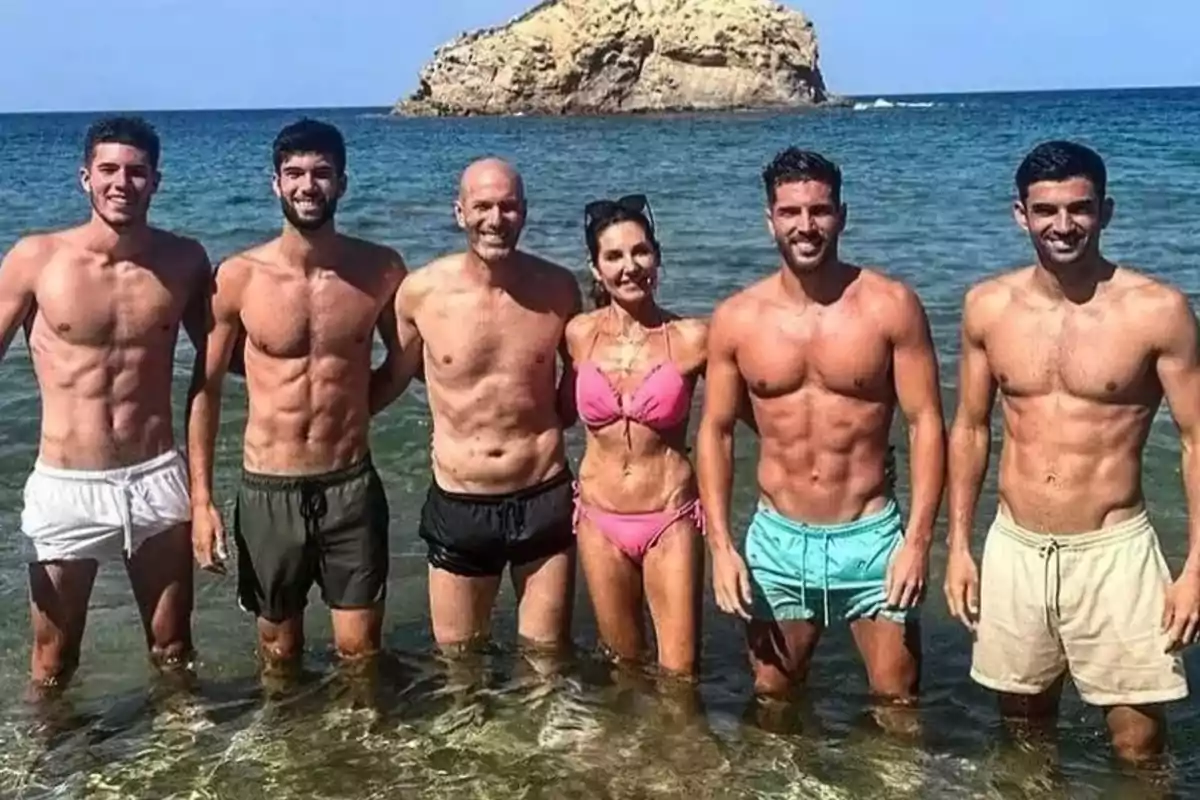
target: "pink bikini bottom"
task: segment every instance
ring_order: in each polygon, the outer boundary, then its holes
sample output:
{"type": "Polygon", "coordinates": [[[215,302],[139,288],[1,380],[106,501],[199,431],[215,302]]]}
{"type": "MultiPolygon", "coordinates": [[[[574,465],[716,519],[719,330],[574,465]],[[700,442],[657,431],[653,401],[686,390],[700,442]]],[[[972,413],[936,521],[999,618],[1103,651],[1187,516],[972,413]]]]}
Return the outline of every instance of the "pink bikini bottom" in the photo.
{"type": "Polygon", "coordinates": [[[641,563],[646,554],[672,525],[688,517],[703,531],[704,521],[702,509],[698,500],[693,500],[678,508],[656,512],[625,514],[609,512],[585,505],[577,495],[575,502],[575,524],[577,529],[579,520],[586,516],[601,532],[609,540],[636,563],[641,563]]]}

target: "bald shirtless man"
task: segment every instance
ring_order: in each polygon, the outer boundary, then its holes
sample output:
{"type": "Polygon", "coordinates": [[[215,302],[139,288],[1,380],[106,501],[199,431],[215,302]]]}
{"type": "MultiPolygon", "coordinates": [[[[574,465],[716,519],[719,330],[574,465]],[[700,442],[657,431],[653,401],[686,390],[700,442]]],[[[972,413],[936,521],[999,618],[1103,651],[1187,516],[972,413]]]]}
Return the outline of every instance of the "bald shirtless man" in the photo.
{"type": "Polygon", "coordinates": [[[765,171],[768,224],[783,260],[779,271],[720,304],[711,323],[704,412],[698,435],[698,475],[707,518],[715,594],[720,609],[747,619],[756,694],[783,698],[805,678],[821,631],[832,622],[848,623],[865,662],[871,691],[882,700],[912,701],[918,690],[920,647],[916,611],[923,594],[932,534],[943,485],[944,437],[936,359],[924,310],[917,296],[898,280],[839,260],[838,247],[846,216],[839,169],[820,155],[792,148],[779,154],[765,171]],[[761,443],[758,476],[761,498],[740,555],[729,529],[733,434],[743,393],[747,391],[761,443]],[[897,405],[907,421],[911,453],[912,509],[905,528],[888,480],[889,430],[897,405]]]}
{"type": "Polygon", "coordinates": [[[473,163],[463,174],[454,214],[467,239],[467,251],[442,258],[413,273],[396,295],[399,338],[405,353],[422,352],[433,423],[432,457],[433,479],[421,516],[420,535],[428,545],[431,616],[435,640],[447,652],[486,638],[501,577],[508,566],[519,603],[519,634],[524,643],[557,650],[568,641],[574,582],[573,489],[564,451],[563,428],[574,423],[573,371],[564,340],[565,323],[582,307],[579,287],[572,273],[517,249],[527,214],[522,178],[505,162],[489,159],[473,163]],[[562,376],[556,384],[556,353],[563,363],[562,376]]]}
{"type": "Polygon", "coordinates": [[[137,601],[153,663],[161,667],[183,667],[191,658],[192,571],[188,543],[189,504],[186,465],[173,440],[171,396],[175,349],[181,324],[197,349],[197,371],[204,353],[204,328],[211,288],[211,266],[200,244],[149,226],[148,209],[159,184],[159,136],[143,120],[117,117],[97,121],[87,132],[80,181],[91,202],[91,220],[76,228],[24,238],[15,245],[0,267],[0,357],[23,326],[42,397],[42,423],[38,459],[25,488],[21,527],[35,551],[29,570],[33,638],[31,687],[35,696],[66,684],[77,666],[90,596],[100,562],[122,556],[137,601]]]}
{"type": "Polygon", "coordinates": [[[1085,702],[1105,708],[1115,750],[1121,758],[1139,762],[1163,750],[1163,703],[1185,697],[1189,692],[1178,650],[1196,641],[1200,611],[1200,371],[1195,317],[1185,296],[1175,288],[1103,258],[1099,240],[1114,211],[1102,158],[1079,144],[1058,141],[1035,147],[1017,170],[1016,222],[1030,235],[1037,263],[976,285],[967,294],[963,319],[958,410],[950,437],[949,552],[945,590],[952,614],[975,632],[972,677],[1000,694],[1001,714],[1020,721],[1054,721],[1064,676],[1069,673],[1085,702]],[[1146,511],[1142,489],[1142,452],[1164,395],[1181,433],[1189,525],[1189,557],[1173,585],[1146,511]],[[1004,436],[999,469],[999,510],[985,544],[981,583],[969,549],[976,505],[991,453],[990,415],[999,389],[1004,436]]]}
{"type": "Polygon", "coordinates": [[[222,383],[239,340],[244,340],[249,411],[244,440],[244,471],[235,509],[234,531],[238,552],[238,596],[241,606],[257,616],[260,652],[267,672],[293,666],[302,654],[304,609],[311,586],[318,584],[332,615],[335,648],[345,660],[369,656],[380,650],[382,613],[388,572],[388,503],[369,454],[370,418],[401,392],[392,363],[371,371],[373,332],[378,329],[392,359],[396,359],[392,298],[406,271],[396,251],[339,234],[334,223],[337,204],[347,188],[345,144],[336,127],[305,119],[282,129],[274,143],[274,189],[285,217],[281,236],[227,260],[218,270],[205,374],[192,409],[189,448],[195,520],[193,534],[196,561],[205,569],[222,571],[225,532],[213,496],[212,474],[222,383]]]}

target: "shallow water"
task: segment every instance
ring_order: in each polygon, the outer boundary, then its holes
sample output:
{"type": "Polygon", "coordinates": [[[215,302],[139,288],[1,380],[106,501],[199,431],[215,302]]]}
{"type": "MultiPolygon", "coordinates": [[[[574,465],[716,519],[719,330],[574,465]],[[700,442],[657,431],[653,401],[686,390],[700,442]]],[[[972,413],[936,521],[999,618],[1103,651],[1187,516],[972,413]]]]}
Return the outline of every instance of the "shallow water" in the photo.
{"type": "MultiPolygon", "coordinates": [[[[1200,716],[1195,699],[1171,707],[1173,758],[1162,776],[1131,776],[1112,766],[1100,714],[1067,690],[1056,748],[1004,736],[990,696],[968,680],[969,636],[948,620],[940,589],[945,548],[935,546],[929,599],[923,613],[923,705],[916,714],[872,713],[857,656],[846,632],[833,631],[821,645],[805,707],[781,711],[752,704],[740,627],[708,605],[702,680],[696,692],[659,690],[643,676],[613,673],[594,652],[595,636],[582,586],[578,592],[575,658],[546,676],[505,643],[512,641],[511,590],[502,595],[496,646],[472,672],[451,671],[433,656],[427,622],[423,551],[414,529],[428,479],[428,424],[423,395],[415,390],[378,420],[372,447],[393,507],[392,562],[385,633],[389,656],[376,675],[343,675],[328,652],[329,622],[314,594],[304,675],[297,686],[262,688],[256,674],[253,621],[235,607],[232,578],[199,577],[194,631],[199,650],[195,685],[182,689],[151,679],[126,578],[113,564],[97,580],[80,673],[62,704],[36,712],[21,701],[28,655],[25,569],[20,559],[19,494],[35,455],[39,409],[27,352],[19,338],[0,369],[0,697],[0,797],[622,798],[1097,798],[1200,794],[1200,716]]],[[[773,268],[763,221],[759,172],[773,152],[791,142],[820,149],[844,165],[850,216],[845,255],[901,274],[917,288],[929,310],[939,348],[947,408],[952,408],[959,305],[964,288],[985,274],[1027,260],[1027,247],[1008,214],[1012,171],[1030,145],[1053,136],[1081,137],[1107,156],[1119,211],[1107,239],[1109,253],[1174,280],[1194,297],[1200,288],[1194,220],[1200,215],[1200,161],[1189,133],[1200,123],[1200,90],[901,98],[934,105],[776,115],[567,120],[392,120],[369,110],[320,112],[344,128],[350,147],[351,188],[338,217],[345,230],[396,245],[414,265],[459,246],[449,207],[458,171],[472,158],[489,152],[511,157],[525,173],[531,200],[527,247],[575,268],[583,267],[582,205],[592,198],[646,190],[654,205],[667,258],[662,298],[673,309],[702,315],[720,298],[773,268]]],[[[153,210],[157,223],[200,237],[216,260],[275,232],[279,213],[269,189],[271,137],[295,112],[154,113],[164,144],[164,185],[153,210]]],[[[0,116],[7,175],[0,183],[0,248],[28,230],[70,224],[86,211],[74,179],[85,116],[0,116]]],[[[1187,546],[1177,444],[1169,419],[1161,414],[1146,452],[1146,487],[1171,565],[1180,566],[1187,546]]],[[[217,479],[219,497],[232,501],[246,399],[235,381],[225,403],[217,479]]],[[[736,517],[740,526],[753,506],[753,442],[738,442],[736,517]]],[[[987,521],[995,502],[991,479],[978,519],[987,521]]],[[[180,400],[189,357],[184,344],[179,357],[180,400]]],[[[571,456],[577,463],[580,439],[571,434],[571,456]]],[[[1196,687],[1197,655],[1187,662],[1196,687]]]]}

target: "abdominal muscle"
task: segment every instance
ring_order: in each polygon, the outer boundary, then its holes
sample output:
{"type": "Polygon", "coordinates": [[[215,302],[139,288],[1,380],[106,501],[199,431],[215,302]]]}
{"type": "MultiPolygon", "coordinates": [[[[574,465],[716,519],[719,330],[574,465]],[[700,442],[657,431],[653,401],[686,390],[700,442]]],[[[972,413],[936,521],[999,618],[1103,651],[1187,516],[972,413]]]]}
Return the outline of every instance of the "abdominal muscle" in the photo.
{"type": "Polygon", "coordinates": [[[134,465],[151,459],[172,448],[171,381],[174,361],[168,348],[124,347],[93,348],[76,344],[64,345],[34,333],[30,344],[42,401],[42,420],[39,459],[47,465],[67,469],[104,470],[134,465]],[[164,356],[154,355],[157,349],[163,349],[164,356]]]}
{"type": "Polygon", "coordinates": [[[763,499],[777,512],[794,520],[817,524],[834,524],[850,522],[883,510],[889,498],[887,471],[891,406],[828,394],[803,393],[795,396],[768,400],[754,399],[755,413],[760,435],[758,482],[763,499]]]}
{"type": "Polygon", "coordinates": [[[627,437],[626,422],[619,421],[599,430],[589,430],[585,452],[581,463],[579,481],[581,501],[589,506],[616,513],[629,514],[651,513],[679,508],[697,497],[697,491],[694,470],[684,450],[686,423],[664,436],[635,423],[630,423],[627,437]]]}
{"type": "Polygon", "coordinates": [[[1124,522],[1140,513],[1144,507],[1141,483],[1142,451],[1151,421],[1150,410],[1143,406],[1102,405],[1077,398],[1048,396],[1036,398],[1007,399],[1004,408],[1005,432],[999,467],[999,491],[1001,508],[1016,524],[1031,531],[1062,535],[1088,532],[1124,522]]]}
{"type": "Polygon", "coordinates": [[[356,368],[343,358],[331,356],[316,358],[276,359],[267,358],[246,347],[249,408],[244,447],[244,463],[248,471],[271,475],[312,475],[341,470],[362,461],[369,452],[369,425],[368,388],[365,378],[370,373],[360,365],[356,368]]]}

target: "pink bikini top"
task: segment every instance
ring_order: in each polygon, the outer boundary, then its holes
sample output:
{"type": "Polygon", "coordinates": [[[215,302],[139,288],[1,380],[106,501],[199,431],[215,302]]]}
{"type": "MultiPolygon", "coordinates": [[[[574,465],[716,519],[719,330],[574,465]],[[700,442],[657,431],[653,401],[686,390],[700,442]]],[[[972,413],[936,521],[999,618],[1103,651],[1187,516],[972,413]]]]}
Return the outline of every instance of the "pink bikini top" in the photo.
{"type": "Polygon", "coordinates": [[[579,416],[590,429],[602,428],[624,419],[628,422],[637,422],[656,431],[667,431],[679,426],[685,419],[691,406],[691,389],[671,358],[669,328],[664,323],[662,330],[668,358],[651,368],[634,392],[623,397],[605,374],[590,357],[600,333],[598,329],[589,351],[589,359],[579,364],[576,382],[576,399],[579,416]]]}

